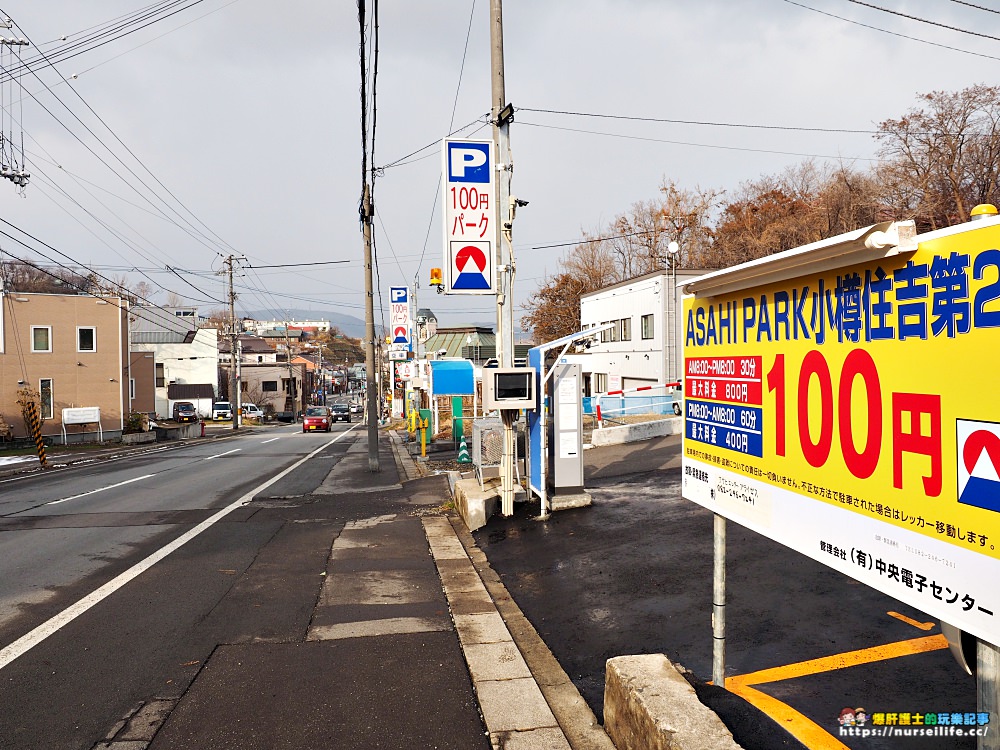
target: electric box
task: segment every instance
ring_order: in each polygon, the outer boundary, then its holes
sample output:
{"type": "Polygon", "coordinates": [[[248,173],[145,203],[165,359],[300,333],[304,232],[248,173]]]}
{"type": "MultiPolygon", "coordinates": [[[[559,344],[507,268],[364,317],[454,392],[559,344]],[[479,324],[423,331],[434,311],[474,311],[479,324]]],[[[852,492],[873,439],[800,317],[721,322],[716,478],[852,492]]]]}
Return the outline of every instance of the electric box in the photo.
{"type": "Polygon", "coordinates": [[[534,411],[537,407],[535,383],[536,379],[536,371],[532,368],[520,367],[516,368],[483,368],[483,410],[506,409],[517,410],[524,409],[534,411]]]}

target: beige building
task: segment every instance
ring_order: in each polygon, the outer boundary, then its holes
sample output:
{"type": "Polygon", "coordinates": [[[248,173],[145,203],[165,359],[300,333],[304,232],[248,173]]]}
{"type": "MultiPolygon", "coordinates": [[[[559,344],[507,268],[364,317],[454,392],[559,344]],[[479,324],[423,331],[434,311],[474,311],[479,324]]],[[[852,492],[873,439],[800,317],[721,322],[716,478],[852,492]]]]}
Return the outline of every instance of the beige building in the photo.
{"type": "MultiPolygon", "coordinates": [[[[18,389],[28,388],[40,395],[43,435],[52,436],[57,443],[62,441],[62,409],[82,407],[99,407],[104,438],[120,436],[129,401],[130,369],[128,353],[128,303],[119,297],[8,292],[0,291],[0,412],[16,437],[27,433],[18,403],[18,389]]],[[[66,431],[69,442],[97,432],[97,424],[67,426],[66,431]]]]}

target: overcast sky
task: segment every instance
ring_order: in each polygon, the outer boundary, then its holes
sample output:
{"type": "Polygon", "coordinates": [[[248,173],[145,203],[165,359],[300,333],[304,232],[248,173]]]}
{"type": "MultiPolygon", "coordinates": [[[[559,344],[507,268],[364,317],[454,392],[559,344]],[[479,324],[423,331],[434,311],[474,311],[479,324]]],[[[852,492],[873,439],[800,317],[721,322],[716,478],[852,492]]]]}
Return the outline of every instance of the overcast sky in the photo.
{"type": "MultiPolygon", "coordinates": [[[[239,280],[242,309],[328,309],[363,318],[362,238],[356,216],[361,187],[359,31],[356,2],[204,0],[163,21],[47,68],[20,79],[28,98],[21,106],[17,85],[3,85],[4,127],[18,145],[22,120],[31,183],[22,198],[13,184],[0,183],[0,217],[74,259],[116,276],[125,269],[210,310],[225,300],[220,256],[238,252],[254,266],[346,260],[348,264],[254,270],[239,280]],[[212,239],[199,239],[154,198],[143,182],[169,201],[167,189],[192,213],[184,218],[212,239]],[[110,156],[98,136],[127,166],[110,156]]],[[[994,12],[947,0],[878,0],[871,4],[934,22],[923,23],[847,0],[688,0],[508,0],[504,6],[506,95],[518,110],[510,132],[515,166],[512,191],[531,204],[518,213],[514,234],[519,276],[514,291],[519,306],[557,266],[567,248],[546,248],[596,231],[636,201],[653,199],[665,178],[687,187],[730,189],[813,156],[866,166],[877,152],[872,135],[639,122],[523,111],[533,109],[709,122],[868,131],[914,106],[920,93],[994,82],[1000,69],[1000,1],[979,0],[994,12]]],[[[476,122],[464,135],[489,136],[482,122],[490,104],[488,0],[413,3],[385,0],[380,5],[375,162],[383,166],[433,143],[406,163],[387,169],[376,181],[376,234],[382,307],[388,308],[388,286],[421,282],[419,305],[434,310],[443,325],[494,320],[491,298],[435,296],[428,288],[429,269],[442,264],[441,202],[434,202],[441,166],[439,140],[452,128],[476,122]]],[[[23,57],[83,38],[82,32],[151,3],[147,0],[7,0],[1,8],[34,43],[23,57]]],[[[42,257],[0,234],[0,250],[46,263],[42,257]]]]}

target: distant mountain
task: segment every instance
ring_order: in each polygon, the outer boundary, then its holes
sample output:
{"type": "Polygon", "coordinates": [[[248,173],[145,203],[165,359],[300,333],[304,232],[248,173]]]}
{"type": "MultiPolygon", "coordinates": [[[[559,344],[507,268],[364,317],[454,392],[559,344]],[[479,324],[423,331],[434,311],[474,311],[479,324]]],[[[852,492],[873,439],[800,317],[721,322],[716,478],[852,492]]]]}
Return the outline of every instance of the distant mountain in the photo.
{"type": "MultiPolygon", "coordinates": [[[[286,313],[289,321],[328,321],[352,338],[364,338],[366,325],[364,319],[332,311],[296,309],[289,309],[280,311],[286,313]]],[[[275,321],[273,311],[258,311],[245,312],[246,316],[262,321],[275,321]]]]}

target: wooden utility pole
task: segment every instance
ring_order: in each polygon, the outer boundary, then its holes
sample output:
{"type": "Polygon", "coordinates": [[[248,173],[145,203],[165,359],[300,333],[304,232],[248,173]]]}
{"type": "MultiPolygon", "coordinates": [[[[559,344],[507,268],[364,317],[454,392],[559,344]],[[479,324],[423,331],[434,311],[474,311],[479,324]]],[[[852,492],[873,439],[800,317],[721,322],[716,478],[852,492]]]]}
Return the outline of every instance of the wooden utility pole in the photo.
{"type": "Polygon", "coordinates": [[[233,268],[234,256],[230,255],[224,259],[228,277],[228,293],[230,328],[229,336],[231,357],[229,375],[229,398],[232,416],[232,430],[238,430],[241,419],[241,403],[238,372],[238,332],[235,311],[235,302],[236,296],[234,291],[233,274],[233,268]]]}
{"type": "Polygon", "coordinates": [[[364,244],[365,304],[366,334],[366,402],[369,472],[380,472],[378,450],[378,387],[376,383],[376,372],[374,310],[374,297],[372,267],[372,211],[370,188],[366,180],[364,187],[361,214],[363,224],[364,244]]]}

